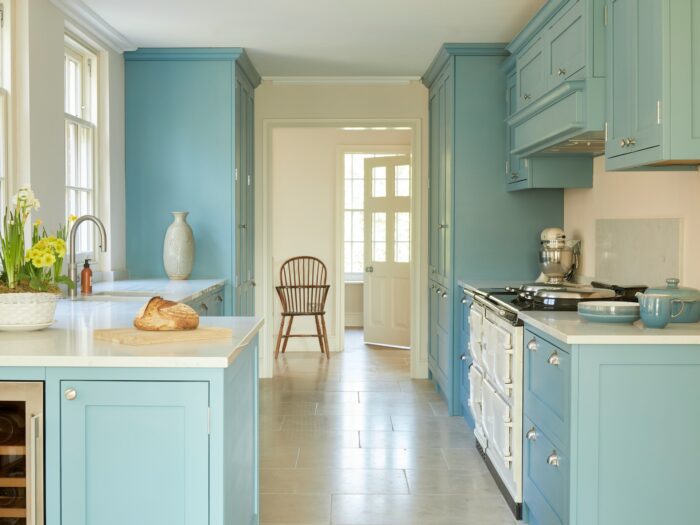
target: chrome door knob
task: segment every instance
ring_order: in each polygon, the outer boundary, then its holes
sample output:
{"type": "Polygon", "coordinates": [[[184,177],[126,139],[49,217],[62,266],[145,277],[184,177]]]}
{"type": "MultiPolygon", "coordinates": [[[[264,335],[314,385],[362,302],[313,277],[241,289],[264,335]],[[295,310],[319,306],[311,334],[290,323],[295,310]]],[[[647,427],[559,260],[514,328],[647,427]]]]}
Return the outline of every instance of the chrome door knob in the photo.
{"type": "Polygon", "coordinates": [[[530,100],[532,95],[527,93],[523,95],[523,99],[526,100],[530,100]]]}
{"type": "Polygon", "coordinates": [[[530,441],[536,441],[537,439],[537,433],[535,427],[532,427],[531,429],[527,431],[526,436],[526,438],[530,441]]]}
{"type": "Polygon", "coordinates": [[[536,351],[538,346],[537,347],[537,343],[536,339],[532,338],[527,344],[527,349],[531,351],[536,351]]]}
{"type": "Polygon", "coordinates": [[[462,361],[466,361],[467,359],[466,354],[461,354],[459,357],[460,360],[462,361]]]}
{"type": "Polygon", "coordinates": [[[547,458],[547,464],[555,467],[559,467],[560,465],[560,459],[555,449],[547,458]]]}
{"type": "Polygon", "coordinates": [[[448,295],[446,291],[444,292],[442,292],[441,297],[442,298],[444,299],[447,298],[448,295]]]}
{"type": "Polygon", "coordinates": [[[369,273],[373,273],[374,270],[373,266],[367,266],[365,269],[366,272],[369,273]]]}
{"type": "Polygon", "coordinates": [[[560,68],[557,69],[557,74],[558,76],[562,76],[566,75],[566,69],[560,68]]]}
{"type": "Polygon", "coordinates": [[[436,287],[436,294],[440,295],[441,293],[441,291],[439,287],[436,287]]]}
{"type": "Polygon", "coordinates": [[[560,360],[559,355],[555,351],[548,359],[548,363],[553,366],[559,366],[560,362],[560,360]]]}
{"type": "Polygon", "coordinates": [[[621,148],[626,147],[627,143],[626,145],[626,139],[621,139],[620,142],[620,146],[621,148]]]}
{"type": "Polygon", "coordinates": [[[64,396],[66,400],[71,401],[76,399],[77,397],[77,391],[73,388],[69,388],[64,391],[64,396]]]}

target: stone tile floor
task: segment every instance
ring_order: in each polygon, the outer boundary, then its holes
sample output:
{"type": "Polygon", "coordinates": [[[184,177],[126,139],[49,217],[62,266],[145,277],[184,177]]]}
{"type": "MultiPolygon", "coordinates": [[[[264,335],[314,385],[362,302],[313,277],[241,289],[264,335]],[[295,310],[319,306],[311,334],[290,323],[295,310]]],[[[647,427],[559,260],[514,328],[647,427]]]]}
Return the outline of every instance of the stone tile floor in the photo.
{"type": "Polygon", "coordinates": [[[261,381],[260,394],[261,457],[260,462],[260,524],[333,525],[512,525],[516,523],[474,446],[474,437],[462,418],[448,417],[445,405],[429,381],[409,379],[409,351],[363,345],[361,330],[348,330],[346,338],[346,351],[327,360],[319,353],[292,353],[281,355],[275,366],[275,378],[261,381]]]}

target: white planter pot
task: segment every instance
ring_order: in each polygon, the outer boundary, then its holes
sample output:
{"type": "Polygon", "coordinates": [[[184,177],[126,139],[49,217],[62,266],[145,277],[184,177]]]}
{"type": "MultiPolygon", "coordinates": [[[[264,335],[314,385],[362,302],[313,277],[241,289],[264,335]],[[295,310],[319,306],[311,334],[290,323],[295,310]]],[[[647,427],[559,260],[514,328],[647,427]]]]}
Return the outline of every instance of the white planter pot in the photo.
{"type": "Polygon", "coordinates": [[[8,293],[4,294],[0,294],[0,325],[5,326],[23,326],[30,327],[38,325],[47,325],[53,322],[57,303],[61,296],[53,293],[8,293]]]}
{"type": "Polygon", "coordinates": [[[173,223],[169,227],[165,236],[163,254],[163,260],[165,271],[168,277],[173,280],[185,280],[190,276],[193,266],[195,254],[195,243],[192,229],[186,221],[188,212],[171,212],[174,217],[173,223]]]}

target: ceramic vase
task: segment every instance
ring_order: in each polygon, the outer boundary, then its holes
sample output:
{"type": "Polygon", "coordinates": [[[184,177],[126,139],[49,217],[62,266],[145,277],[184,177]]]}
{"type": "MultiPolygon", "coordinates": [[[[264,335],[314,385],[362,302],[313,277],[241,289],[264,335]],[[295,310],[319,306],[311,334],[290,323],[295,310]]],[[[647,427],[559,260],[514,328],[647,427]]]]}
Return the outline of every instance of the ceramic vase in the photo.
{"type": "Polygon", "coordinates": [[[183,280],[188,279],[192,271],[195,254],[195,244],[193,232],[186,219],[189,212],[171,212],[174,218],[165,235],[163,254],[163,261],[166,274],[172,280],[183,280]]]}

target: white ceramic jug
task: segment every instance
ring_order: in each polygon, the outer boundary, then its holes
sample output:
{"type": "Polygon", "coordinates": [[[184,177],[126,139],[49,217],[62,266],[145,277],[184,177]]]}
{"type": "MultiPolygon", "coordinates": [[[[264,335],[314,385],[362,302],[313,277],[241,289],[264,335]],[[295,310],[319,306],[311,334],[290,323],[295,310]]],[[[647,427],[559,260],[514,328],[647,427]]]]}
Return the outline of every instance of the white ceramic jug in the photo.
{"type": "Polygon", "coordinates": [[[189,212],[171,212],[174,217],[173,223],[169,226],[165,236],[163,254],[163,260],[165,271],[168,277],[173,280],[187,280],[192,271],[195,254],[195,243],[192,229],[186,221],[189,212]]]}

